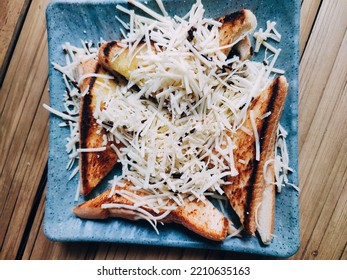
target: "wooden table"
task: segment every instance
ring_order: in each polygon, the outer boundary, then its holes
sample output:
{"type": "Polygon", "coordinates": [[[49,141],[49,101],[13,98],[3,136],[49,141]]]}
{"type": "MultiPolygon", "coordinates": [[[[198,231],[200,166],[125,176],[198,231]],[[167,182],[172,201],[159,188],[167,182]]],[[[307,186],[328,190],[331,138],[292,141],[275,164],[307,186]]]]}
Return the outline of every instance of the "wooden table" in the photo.
{"type": "MultiPolygon", "coordinates": [[[[101,243],[57,243],[49,241],[44,235],[42,228],[45,205],[45,195],[47,175],[48,129],[49,114],[41,105],[48,102],[48,76],[47,39],[45,21],[45,10],[48,0],[0,0],[0,76],[3,81],[0,92],[0,259],[248,259],[257,259],[265,257],[227,252],[193,249],[151,247],[132,245],[101,243]]],[[[301,13],[300,69],[299,90],[299,171],[301,219],[301,248],[291,259],[347,259],[346,243],[347,239],[347,106],[347,0],[302,0],[301,13]]]]}

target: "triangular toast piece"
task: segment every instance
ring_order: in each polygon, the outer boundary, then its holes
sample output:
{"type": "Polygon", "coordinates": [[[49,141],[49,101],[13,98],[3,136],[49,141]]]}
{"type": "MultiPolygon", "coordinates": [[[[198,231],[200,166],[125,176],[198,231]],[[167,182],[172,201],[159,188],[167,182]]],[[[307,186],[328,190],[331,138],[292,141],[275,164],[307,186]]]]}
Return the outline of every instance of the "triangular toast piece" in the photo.
{"type": "MultiPolygon", "coordinates": [[[[106,89],[99,83],[105,83],[106,79],[99,77],[92,76],[84,79],[79,86],[82,92],[88,91],[88,93],[81,97],[79,120],[80,144],[80,148],[98,148],[103,146],[103,136],[107,132],[97,124],[93,114],[95,110],[97,95],[102,94],[106,89]]],[[[84,195],[88,195],[113,168],[117,162],[118,157],[114,151],[110,146],[111,142],[108,142],[106,146],[106,150],[97,152],[81,152],[79,162],[81,193],[84,195]]],[[[96,60],[92,59],[80,65],[80,76],[91,74],[108,74],[96,60]]],[[[113,90],[117,85],[114,81],[108,80],[107,85],[113,90]]]]}
{"type": "MultiPolygon", "coordinates": [[[[245,36],[248,33],[254,31],[257,25],[257,21],[255,15],[251,11],[246,9],[241,10],[222,17],[217,20],[222,23],[222,25],[219,30],[220,42],[220,46],[226,46],[231,44],[245,36]]],[[[231,48],[226,48],[221,51],[226,55],[230,52],[231,48]]]]}
{"type": "MultiPolygon", "coordinates": [[[[252,103],[247,113],[247,117],[243,125],[246,130],[239,129],[234,136],[234,141],[236,145],[234,156],[235,162],[235,166],[239,173],[237,176],[229,177],[230,184],[224,186],[224,190],[229,200],[231,205],[239,217],[247,233],[254,235],[257,228],[257,219],[266,216],[271,216],[271,221],[273,220],[275,199],[273,197],[274,193],[271,189],[267,190],[270,194],[266,193],[266,197],[267,201],[263,203],[261,210],[262,215],[256,218],[260,206],[263,199],[263,195],[266,184],[263,172],[266,161],[274,156],[276,133],[287,92],[287,82],[284,76],[280,76],[275,79],[252,103]],[[253,132],[250,136],[245,131],[253,131],[252,123],[250,113],[252,111],[254,115],[257,132],[259,136],[260,148],[260,160],[256,161],[255,137],[253,132]],[[267,112],[272,112],[269,116],[263,119],[260,118],[267,112]],[[271,213],[266,213],[263,211],[271,211],[271,213]],[[271,202],[271,206],[266,204],[271,202]]],[[[270,177],[270,181],[274,181],[272,168],[270,164],[267,172],[270,177]]],[[[273,222],[269,222],[263,229],[264,232],[266,227],[273,227],[273,222]]],[[[267,232],[273,232],[270,228],[267,232]]]]}
{"type": "MultiPolygon", "coordinates": [[[[136,56],[129,59],[128,52],[129,54],[129,49],[124,49],[119,45],[119,41],[112,41],[102,44],[99,49],[98,56],[99,61],[104,67],[110,71],[119,73],[129,80],[131,72],[138,68],[138,64],[142,61],[136,56]]],[[[243,37],[248,33],[253,31],[256,27],[257,23],[255,15],[249,10],[244,9],[226,16],[224,16],[218,19],[222,24],[219,30],[220,40],[220,46],[226,46],[243,37]]],[[[247,46],[250,40],[245,39],[238,45],[237,49],[243,52],[247,52],[247,46]]],[[[134,53],[141,54],[142,50],[147,50],[142,46],[146,43],[139,43],[134,53]]],[[[222,52],[227,55],[231,51],[231,47],[229,48],[222,49],[222,52]]],[[[153,46],[153,51],[156,52],[156,50],[153,46]]],[[[246,53],[244,57],[240,60],[244,60],[246,53]]]]}
{"type": "MultiPolygon", "coordinates": [[[[224,240],[227,234],[230,230],[235,230],[232,226],[231,222],[216,208],[213,205],[207,198],[204,202],[200,201],[192,201],[186,200],[185,204],[170,212],[167,216],[164,211],[155,212],[148,207],[142,206],[140,208],[148,212],[155,217],[159,217],[157,222],[169,223],[172,222],[182,225],[194,232],[206,238],[217,241],[224,240]]],[[[113,193],[110,197],[111,189],[109,189],[95,198],[85,202],[75,207],[73,211],[78,217],[86,219],[105,219],[111,217],[118,217],[132,220],[145,219],[138,210],[130,208],[135,203],[121,195],[118,191],[126,190],[127,192],[131,192],[140,197],[146,196],[145,192],[130,190],[131,183],[123,180],[122,187],[116,186],[114,194],[113,193]],[[102,204],[118,204],[120,207],[102,208],[102,204]]]]}

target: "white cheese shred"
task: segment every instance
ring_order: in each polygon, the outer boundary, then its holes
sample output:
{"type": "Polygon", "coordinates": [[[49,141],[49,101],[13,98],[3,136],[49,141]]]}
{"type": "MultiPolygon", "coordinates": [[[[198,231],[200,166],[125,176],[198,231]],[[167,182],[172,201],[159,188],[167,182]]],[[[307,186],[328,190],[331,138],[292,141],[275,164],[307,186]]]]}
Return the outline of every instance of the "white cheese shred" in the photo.
{"type": "Polygon", "coordinates": [[[106,147],[98,147],[94,148],[81,148],[77,149],[77,152],[81,153],[90,152],[98,152],[105,151],[106,149],[106,147]]]}

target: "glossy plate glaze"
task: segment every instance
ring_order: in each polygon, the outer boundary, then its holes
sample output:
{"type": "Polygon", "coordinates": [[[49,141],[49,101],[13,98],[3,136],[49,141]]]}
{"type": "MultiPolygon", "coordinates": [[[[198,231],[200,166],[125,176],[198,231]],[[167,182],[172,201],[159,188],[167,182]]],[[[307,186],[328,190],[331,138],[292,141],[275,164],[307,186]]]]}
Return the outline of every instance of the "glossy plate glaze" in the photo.
{"type": "MultiPolygon", "coordinates": [[[[134,222],[121,219],[112,219],[101,221],[79,219],[71,212],[74,206],[101,193],[107,186],[107,181],[119,172],[119,167],[115,169],[89,197],[84,198],[80,195],[79,201],[75,202],[76,187],[78,183],[78,176],[69,181],[70,171],[66,170],[68,158],[65,152],[65,138],[69,136],[69,130],[57,126],[62,120],[51,114],[50,123],[50,137],[49,144],[48,181],[44,222],[44,232],[49,239],[56,241],[90,241],[130,243],[182,247],[204,248],[261,254],[277,257],[288,257],[297,251],[300,239],[299,222],[298,192],[289,187],[284,187],[281,193],[277,195],[276,202],[275,236],[272,243],[267,246],[262,245],[257,237],[232,238],[221,242],[212,242],[197,235],[178,225],[172,224],[158,227],[160,233],[159,236],[147,222],[134,222]]],[[[98,43],[99,39],[110,40],[120,38],[120,23],[115,19],[116,15],[126,21],[126,16],[116,9],[116,4],[129,5],[124,1],[65,1],[61,0],[51,2],[46,10],[49,52],[50,106],[63,112],[63,94],[65,87],[61,74],[53,69],[51,61],[63,65],[65,60],[61,45],[68,41],[73,45],[81,47],[81,40],[91,40],[98,43]]],[[[220,0],[208,1],[203,1],[206,12],[205,16],[215,18],[245,8],[252,10],[258,19],[258,28],[266,29],[266,20],[277,21],[276,29],[282,34],[282,40],[280,44],[274,44],[283,50],[275,66],[286,71],[286,76],[289,83],[289,92],[281,119],[281,123],[289,133],[287,140],[290,158],[290,165],[295,171],[290,177],[291,182],[298,185],[297,163],[298,155],[297,147],[298,119],[298,72],[299,50],[299,0],[220,0]]],[[[184,15],[195,1],[185,0],[168,1],[163,1],[170,15],[184,15]]],[[[157,9],[155,1],[148,1],[150,7],[157,9]]],[[[260,54],[258,60],[263,59],[263,54],[260,54]]]]}

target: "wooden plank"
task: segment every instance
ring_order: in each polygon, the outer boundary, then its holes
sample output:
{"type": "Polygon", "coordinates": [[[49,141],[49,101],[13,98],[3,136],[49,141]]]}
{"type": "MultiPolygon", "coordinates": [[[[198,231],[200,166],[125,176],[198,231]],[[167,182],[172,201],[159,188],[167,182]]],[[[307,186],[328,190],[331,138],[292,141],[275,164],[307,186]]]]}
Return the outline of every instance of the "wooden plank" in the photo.
{"type": "Polygon", "coordinates": [[[99,247],[97,251],[94,259],[105,259],[109,260],[126,259],[156,259],[160,260],[165,259],[179,259],[180,256],[183,249],[179,248],[166,248],[154,246],[140,246],[142,248],[140,251],[138,245],[123,244],[119,244],[113,243],[115,244],[103,244],[99,247]]]}
{"type": "Polygon", "coordinates": [[[347,141],[345,141],[344,145],[340,151],[326,185],[329,186],[329,192],[328,196],[308,244],[307,244],[303,258],[306,259],[338,259],[341,255],[344,249],[345,244],[347,240],[347,210],[346,206],[347,200],[347,141]]]}
{"type": "MultiPolygon", "coordinates": [[[[347,179],[346,168],[344,171],[344,181],[341,183],[345,185],[344,186],[343,190],[336,206],[334,209],[333,215],[330,218],[329,223],[322,239],[320,245],[317,250],[318,254],[318,259],[325,259],[338,260],[344,252],[347,239],[347,183],[347,179]]],[[[345,155],[347,155],[347,149],[344,149],[345,155]]],[[[345,163],[347,160],[345,157],[345,163]]]]}
{"type": "MultiPolygon", "coordinates": [[[[304,159],[306,160],[299,163],[299,170],[302,175],[300,184],[306,185],[305,179],[311,174],[310,169],[315,162],[316,158],[316,154],[321,148],[321,142],[326,132],[326,128],[331,126],[331,116],[333,115],[340,119],[336,120],[341,124],[346,123],[343,119],[344,113],[340,111],[341,115],[338,115],[335,107],[342,98],[345,85],[347,69],[346,58],[346,36],[340,52],[335,61],[333,73],[332,72],[316,112],[313,118],[313,121],[309,129],[307,137],[300,152],[300,158],[304,159]]],[[[329,139],[334,139],[335,137],[342,136],[342,131],[338,131],[338,134],[334,133],[328,136],[332,137],[329,139]]],[[[305,109],[311,105],[308,98],[308,102],[301,107],[305,109]]],[[[306,122],[302,117],[299,123],[299,127],[306,122]]],[[[311,95],[314,99],[314,93],[306,95],[311,95]]]]}
{"type": "MultiPolygon", "coordinates": [[[[2,116],[5,106],[8,106],[7,100],[8,96],[18,92],[19,96],[17,98],[21,97],[20,93],[23,93],[27,85],[33,77],[21,68],[29,69],[33,66],[34,60],[37,55],[41,56],[43,54],[37,52],[37,49],[41,43],[46,30],[45,21],[45,6],[51,1],[47,0],[35,1],[30,10],[30,15],[28,15],[28,19],[23,27],[18,40],[18,43],[11,58],[11,63],[7,71],[8,74],[0,90],[0,116],[2,116]],[[27,44],[24,43],[31,43],[31,45],[27,44]]],[[[0,171],[2,165],[0,161],[0,171]]],[[[17,99],[17,106],[19,103],[17,99]]]]}
{"type": "Polygon", "coordinates": [[[95,255],[94,259],[99,260],[103,260],[124,259],[124,258],[127,254],[128,250],[131,245],[125,244],[120,245],[115,243],[111,244],[107,243],[99,247],[95,255]]]}
{"type": "MultiPolygon", "coordinates": [[[[345,162],[340,167],[340,161],[343,161],[346,152],[344,145],[347,133],[347,123],[345,120],[345,108],[347,105],[347,94],[346,90],[347,76],[347,65],[346,61],[347,53],[347,33],[342,43],[340,50],[334,60],[333,68],[315,114],[299,156],[300,184],[302,191],[300,197],[302,233],[302,244],[305,244],[300,249],[295,258],[311,258],[305,251],[316,251],[312,249],[317,247],[333,214],[334,209],[339,199],[343,199],[339,195],[344,182],[340,180],[335,180],[338,174],[345,171],[347,167],[345,162]]],[[[336,238],[336,246],[340,248],[345,245],[337,242],[339,233],[333,233],[336,238]]],[[[308,103],[304,108],[310,105],[308,103]]]]}
{"type": "MultiPolygon", "coordinates": [[[[130,260],[152,259],[159,260],[165,260],[170,259],[170,260],[178,258],[184,255],[185,254],[180,254],[187,249],[177,248],[172,248],[157,246],[142,246],[144,250],[138,250],[138,246],[134,245],[131,245],[126,255],[125,259],[130,260]]],[[[198,258],[197,256],[197,259],[201,259],[201,251],[198,258]]],[[[195,249],[191,249],[191,251],[195,251],[195,249]]]]}
{"type": "Polygon", "coordinates": [[[30,4],[31,0],[2,0],[0,3],[0,35],[1,33],[0,40],[0,88],[6,71],[6,69],[9,61],[14,47],[23,23],[28,8],[30,4]]]}
{"type": "Polygon", "coordinates": [[[33,200],[43,172],[39,167],[44,166],[47,159],[47,142],[42,139],[47,139],[48,112],[42,109],[40,103],[43,92],[47,90],[47,77],[48,67],[45,21],[45,10],[40,8],[49,1],[35,1],[30,9],[28,19],[23,27],[23,32],[19,39],[8,74],[0,93],[1,114],[0,123],[1,131],[0,135],[1,151],[2,156],[0,162],[0,229],[0,243],[1,249],[0,258],[13,259],[21,243],[21,235],[23,234],[33,200]]]}
{"type": "Polygon", "coordinates": [[[314,28],[310,37],[305,51],[302,57],[300,65],[299,88],[299,119],[300,123],[299,144],[299,149],[301,148],[306,138],[311,124],[320,101],[324,89],[328,80],[331,71],[333,67],[336,55],[339,49],[347,27],[347,17],[345,16],[347,12],[347,6],[345,0],[329,1],[324,0],[319,11],[314,28]]]}
{"type": "Polygon", "coordinates": [[[344,250],[344,251],[341,257],[339,258],[342,260],[347,260],[347,243],[344,250]]]}
{"type": "Polygon", "coordinates": [[[300,20],[300,57],[302,56],[304,49],[306,45],[312,29],[315,20],[320,6],[322,1],[323,0],[306,0],[302,2],[300,20]]]}
{"type": "Polygon", "coordinates": [[[26,226],[40,180],[47,161],[48,143],[48,116],[47,112],[39,108],[36,115],[29,134],[27,137],[26,142],[21,158],[18,162],[17,168],[10,185],[10,191],[4,204],[5,209],[1,214],[1,228],[6,229],[2,236],[3,244],[0,254],[0,258],[10,259],[14,259],[21,244],[24,234],[26,226]]]}

